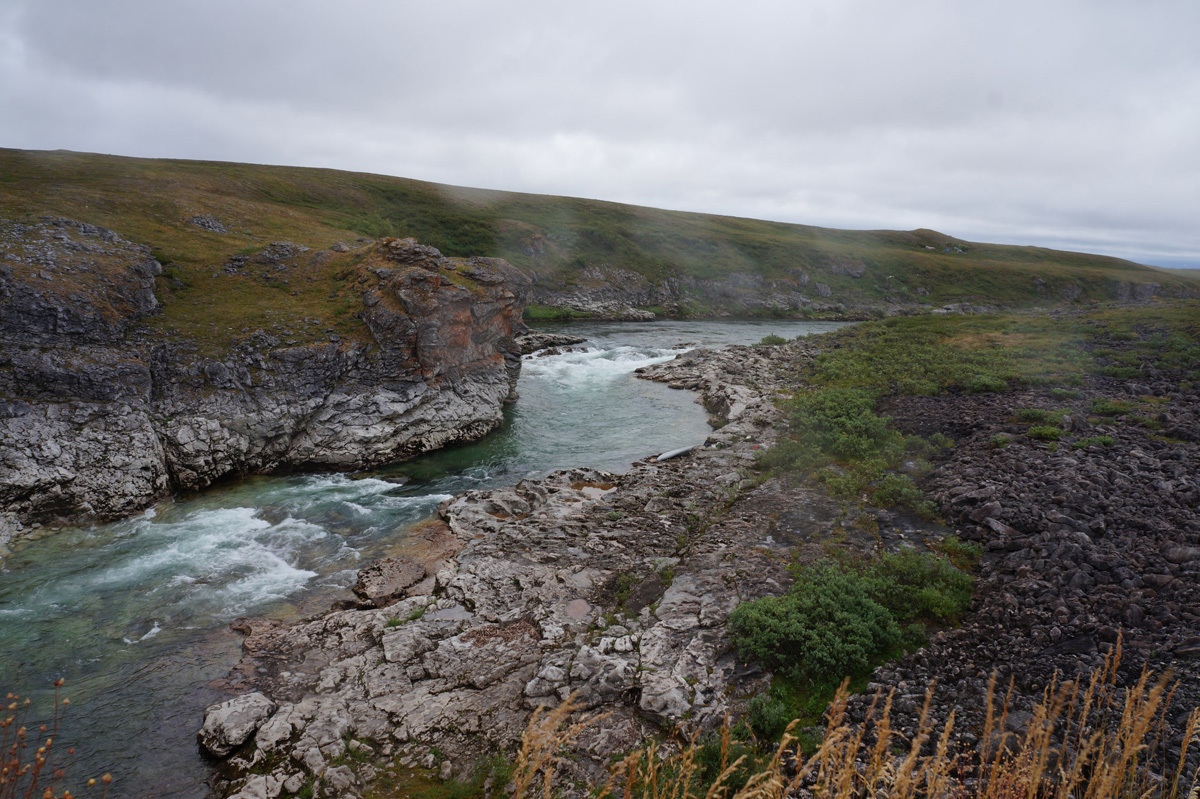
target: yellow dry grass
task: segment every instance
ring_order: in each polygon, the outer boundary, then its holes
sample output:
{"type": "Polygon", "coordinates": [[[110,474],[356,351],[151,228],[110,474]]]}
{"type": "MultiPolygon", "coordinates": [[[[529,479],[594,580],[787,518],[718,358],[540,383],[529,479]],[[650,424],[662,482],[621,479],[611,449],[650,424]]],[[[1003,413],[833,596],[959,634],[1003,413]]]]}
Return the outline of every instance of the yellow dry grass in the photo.
{"type": "MultiPolygon", "coordinates": [[[[844,684],[827,711],[824,739],[811,752],[803,752],[790,728],[776,749],[747,772],[747,757],[733,758],[733,735],[727,723],[720,731],[720,769],[715,781],[701,779],[700,742],[694,737],[678,746],[653,743],[629,755],[612,768],[612,777],[595,795],[628,799],[779,799],[798,795],[826,799],[1036,799],[1171,799],[1197,796],[1197,775],[1188,768],[1188,757],[1200,728],[1200,708],[1188,716],[1180,753],[1171,760],[1166,752],[1166,715],[1173,692],[1168,680],[1144,672],[1133,686],[1118,686],[1119,645],[1087,682],[1056,682],[1045,690],[1022,733],[1007,732],[1013,689],[1000,694],[993,678],[987,693],[986,717],[975,749],[957,752],[954,746],[955,715],[952,711],[940,730],[931,721],[935,690],[929,687],[915,737],[906,742],[892,726],[892,695],[876,696],[865,724],[852,724],[847,716],[848,693],[844,684]]],[[[576,736],[599,717],[575,719],[570,701],[555,710],[536,714],[523,738],[510,797],[555,796],[557,770],[576,736]]]]}

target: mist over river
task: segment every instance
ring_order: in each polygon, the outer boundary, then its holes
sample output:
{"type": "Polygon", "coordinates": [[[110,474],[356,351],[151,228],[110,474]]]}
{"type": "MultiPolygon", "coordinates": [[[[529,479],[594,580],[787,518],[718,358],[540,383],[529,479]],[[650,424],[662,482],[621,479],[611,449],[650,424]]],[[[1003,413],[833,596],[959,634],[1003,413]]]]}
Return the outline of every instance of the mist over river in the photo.
{"type": "Polygon", "coordinates": [[[214,686],[238,660],[242,638],[227,627],[238,616],[267,616],[284,619],[317,613],[346,595],[358,569],[402,541],[408,527],[432,515],[438,503],[464,490],[508,485],[561,468],[585,466],[623,472],[635,459],[703,441],[710,429],[693,393],[634,378],[634,370],[698,346],[756,342],[768,334],[792,337],[839,328],[841,323],[776,321],[667,321],[647,323],[579,323],[553,326],[552,331],[587,336],[589,341],[564,354],[525,358],[518,388],[521,398],[507,409],[505,426],[481,441],[368,473],[253,477],[161,503],[132,519],[83,529],[66,529],[20,545],[0,569],[0,689],[34,697],[35,708],[49,709],[51,681],[62,676],[72,703],[55,749],[76,748],[66,783],[73,790],[106,771],[114,774],[113,797],[203,797],[210,764],[201,756],[195,737],[205,706],[229,696],[214,686]]]}

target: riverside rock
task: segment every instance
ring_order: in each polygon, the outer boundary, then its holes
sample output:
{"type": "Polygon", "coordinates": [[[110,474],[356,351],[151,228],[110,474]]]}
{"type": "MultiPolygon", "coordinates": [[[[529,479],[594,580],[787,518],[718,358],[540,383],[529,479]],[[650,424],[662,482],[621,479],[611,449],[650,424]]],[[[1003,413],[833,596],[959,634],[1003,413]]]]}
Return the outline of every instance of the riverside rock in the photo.
{"type": "MultiPolygon", "coordinates": [[[[0,221],[0,476],[0,545],[37,524],[79,523],[118,518],[139,510],[174,489],[200,489],[227,477],[287,469],[354,469],[400,460],[456,442],[476,439],[502,423],[502,407],[513,394],[521,358],[512,336],[524,330],[519,316],[531,288],[528,278],[502,260],[486,258],[451,259],[410,240],[385,239],[366,248],[349,277],[362,326],[358,338],[335,336],[303,342],[262,330],[227,336],[220,346],[153,334],[143,324],[159,310],[154,277],[162,270],[145,247],[128,242],[112,231],[68,220],[52,219],[33,224],[0,221]]],[[[246,262],[262,269],[290,269],[322,254],[279,241],[246,262]]]]}
{"type": "Polygon", "coordinates": [[[406,590],[415,585],[426,577],[427,572],[424,566],[406,558],[386,558],[375,562],[360,571],[356,582],[352,589],[355,594],[377,607],[384,607],[401,598],[406,590]]]}
{"type": "Polygon", "coordinates": [[[225,702],[211,706],[206,710],[204,724],[198,734],[199,740],[206,750],[219,757],[224,757],[246,741],[276,709],[276,704],[261,693],[257,692],[238,696],[225,702]]]}

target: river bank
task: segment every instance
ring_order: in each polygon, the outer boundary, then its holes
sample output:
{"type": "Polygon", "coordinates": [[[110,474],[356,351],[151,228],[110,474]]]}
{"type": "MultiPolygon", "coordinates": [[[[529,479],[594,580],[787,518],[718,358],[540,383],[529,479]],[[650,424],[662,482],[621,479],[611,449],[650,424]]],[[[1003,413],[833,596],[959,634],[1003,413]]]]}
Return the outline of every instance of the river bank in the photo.
{"type": "Polygon", "coordinates": [[[46,702],[45,688],[62,676],[74,705],[59,740],[77,749],[71,774],[114,773],[113,796],[203,797],[210,768],[198,751],[194,734],[205,707],[228,696],[222,679],[237,661],[242,637],[228,630],[229,621],[246,614],[288,621],[318,613],[349,596],[358,569],[403,547],[412,526],[435,513],[437,504],[466,490],[506,486],[575,464],[622,472],[645,454],[702,442],[711,430],[692,394],[633,378],[634,369],[671,358],[692,346],[756,341],[769,334],[793,336],[837,327],[826,324],[775,322],[660,322],[641,324],[580,323],[557,329],[590,341],[524,359],[517,401],[504,408],[504,427],[482,440],[367,473],[260,476],[159,502],[149,512],[121,522],[59,531],[18,545],[0,573],[0,668],[7,689],[46,702]],[[130,740],[155,740],[149,751],[127,746],[130,740]],[[119,727],[125,736],[107,734],[119,727]]]}
{"type": "MultiPolygon", "coordinates": [[[[871,689],[896,689],[897,729],[911,736],[926,686],[936,680],[948,693],[934,717],[959,716],[952,743],[972,752],[991,672],[1016,678],[1011,726],[1017,732],[1056,669],[1062,679],[1077,679],[1093,668],[1127,630],[1123,681],[1132,680],[1143,665],[1185,677],[1166,727],[1177,742],[1193,695],[1197,615],[1189,572],[1198,550],[1193,472],[1196,420],[1194,341],[1164,358],[1155,326],[1127,324],[1086,335],[1063,379],[1017,390],[1003,383],[992,390],[884,398],[900,430],[958,436],[920,482],[951,526],[927,523],[909,512],[834,499],[818,485],[785,475],[764,479],[749,470],[784,428],[774,395],[791,389],[828,344],[812,342],[694,354],[645,370],[644,375],[698,391],[721,425],[701,449],[669,461],[641,460],[624,476],[577,469],[505,490],[462,495],[438,508],[443,522],[429,531],[446,548],[399,603],[383,608],[341,610],[290,628],[250,626],[244,676],[277,704],[263,703],[257,736],[233,757],[220,789],[227,795],[274,795],[307,784],[323,784],[331,796],[388,788],[420,775],[462,778],[491,754],[510,752],[533,708],[575,694],[583,706],[611,713],[603,726],[583,733],[563,776],[586,784],[602,777],[610,757],[678,725],[685,731],[709,727],[768,688],[769,675],[735,657],[723,622],[738,603],[787,589],[790,563],[824,557],[831,543],[848,551],[885,551],[937,543],[954,532],[985,549],[976,604],[959,629],[935,634],[929,646],[873,673],[871,689]],[[1161,408],[1151,423],[1112,424],[1112,402],[1123,417],[1143,406],[1161,408]],[[1120,365],[1130,358],[1152,365],[1133,376],[1120,365]]],[[[870,697],[865,696],[851,706],[861,716],[870,697]]]]}
{"type": "Polygon", "coordinates": [[[608,712],[605,724],[580,738],[570,775],[587,784],[603,779],[609,758],[681,723],[688,730],[708,729],[769,685],[769,674],[741,662],[731,650],[724,621],[739,603],[785,590],[793,555],[817,559],[830,539],[867,551],[942,534],[938,528],[910,515],[846,508],[818,490],[778,479],[763,482],[752,470],[760,453],[772,445],[781,416],[775,397],[822,345],[801,340],[779,347],[731,347],[718,352],[698,350],[641,370],[642,377],[697,391],[718,428],[701,446],[671,460],[641,459],[624,476],[595,470],[567,470],[508,489],[466,493],[438,507],[441,521],[425,527],[432,555],[408,554],[410,581],[401,601],[381,607],[338,610],[289,627],[244,622],[246,657],[233,678],[238,687],[266,695],[250,725],[236,706],[210,710],[204,737],[225,742],[230,721],[253,738],[227,762],[219,789],[224,795],[275,795],[316,781],[330,796],[385,789],[419,774],[464,779],[493,754],[511,752],[533,709],[573,696],[583,708],[608,712]],[[860,534],[854,520],[868,514],[880,532],[860,534]]]}

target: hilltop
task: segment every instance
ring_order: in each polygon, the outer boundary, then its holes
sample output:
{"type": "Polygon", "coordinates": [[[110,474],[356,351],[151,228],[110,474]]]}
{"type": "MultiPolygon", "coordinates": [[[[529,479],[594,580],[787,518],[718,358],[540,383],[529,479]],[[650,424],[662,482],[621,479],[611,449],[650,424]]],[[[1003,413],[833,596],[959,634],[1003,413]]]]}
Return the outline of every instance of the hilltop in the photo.
{"type": "Polygon", "coordinates": [[[1200,294],[1197,278],[1109,257],[1036,248],[967,242],[935,231],[851,231],[638,207],[591,200],[461,188],[394,177],[320,169],[0,149],[0,216],[22,222],[44,216],[63,217],[110,229],[132,242],[145,245],[165,267],[156,287],[163,313],[144,322],[152,330],[173,331],[203,340],[231,331],[273,328],[301,337],[307,330],[351,336],[364,334],[346,296],[346,281],[373,239],[384,236],[413,237],[449,256],[491,256],[505,259],[534,278],[532,318],[587,315],[645,316],[631,307],[666,316],[759,314],[847,318],[931,310],[950,303],[1011,308],[1072,302],[1200,294]],[[284,255],[290,270],[274,269],[284,255]]]}

